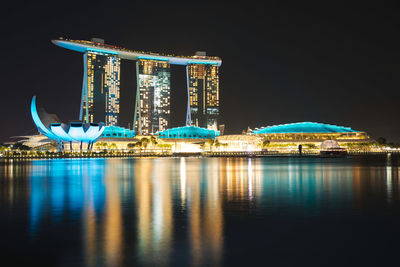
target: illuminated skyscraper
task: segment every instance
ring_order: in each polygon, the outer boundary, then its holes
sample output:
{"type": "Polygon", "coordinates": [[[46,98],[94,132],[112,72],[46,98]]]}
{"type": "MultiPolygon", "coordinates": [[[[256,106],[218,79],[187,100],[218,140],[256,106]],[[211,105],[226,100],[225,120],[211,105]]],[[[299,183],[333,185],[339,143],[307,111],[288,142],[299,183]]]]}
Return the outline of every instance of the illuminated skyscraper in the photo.
{"type": "Polygon", "coordinates": [[[105,122],[105,126],[117,126],[119,123],[119,112],[120,90],[120,58],[113,54],[97,52],[88,50],[84,55],[84,76],[82,94],[80,116],[80,120],[87,122],[105,122]]]}
{"type": "Polygon", "coordinates": [[[138,84],[136,108],[136,119],[135,117],[137,133],[140,134],[146,135],[167,129],[170,124],[170,66],[169,62],[165,60],[139,59],[137,62],[137,72],[138,84]]]}
{"type": "Polygon", "coordinates": [[[92,37],[91,41],[81,40],[60,39],[51,41],[56,45],[71,50],[84,53],[84,76],[80,115],[80,120],[87,122],[103,122],[107,125],[118,125],[119,117],[120,59],[136,61],[137,89],[133,123],[137,134],[142,135],[152,134],[168,129],[170,125],[170,65],[177,65],[186,66],[187,76],[187,90],[188,98],[186,120],[186,124],[210,129],[217,130],[219,121],[219,71],[222,61],[219,57],[206,56],[206,52],[198,52],[193,56],[183,56],[165,55],[157,53],[149,53],[131,50],[113,45],[104,44],[104,40],[92,37]]]}
{"type": "Polygon", "coordinates": [[[219,69],[218,65],[212,64],[193,64],[191,63],[187,65],[187,72],[189,101],[188,106],[190,105],[190,117],[188,112],[187,120],[190,120],[192,125],[209,129],[218,130],[219,104],[219,69]]]}

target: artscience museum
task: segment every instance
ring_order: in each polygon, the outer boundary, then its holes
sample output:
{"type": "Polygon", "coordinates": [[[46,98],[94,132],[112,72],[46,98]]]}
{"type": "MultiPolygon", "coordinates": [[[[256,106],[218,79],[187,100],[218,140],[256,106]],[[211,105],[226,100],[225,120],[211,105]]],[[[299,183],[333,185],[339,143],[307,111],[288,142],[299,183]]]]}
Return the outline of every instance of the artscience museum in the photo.
{"type": "Polygon", "coordinates": [[[58,143],[59,149],[61,152],[64,148],[64,143],[69,143],[72,151],[72,142],[79,142],[82,150],[83,143],[87,144],[87,148],[91,149],[93,145],[102,134],[105,128],[104,123],[93,123],[71,122],[67,124],[61,122],[56,115],[49,114],[42,109],[38,112],[36,104],[36,96],[33,96],[31,104],[31,114],[34,122],[40,133],[41,133],[50,139],[58,143]]]}

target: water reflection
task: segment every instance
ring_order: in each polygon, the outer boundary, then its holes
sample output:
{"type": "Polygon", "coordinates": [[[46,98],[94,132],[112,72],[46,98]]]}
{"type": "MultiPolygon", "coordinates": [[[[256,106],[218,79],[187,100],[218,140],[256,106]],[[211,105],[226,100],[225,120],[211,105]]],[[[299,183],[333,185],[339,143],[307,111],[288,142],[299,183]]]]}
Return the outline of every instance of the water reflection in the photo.
{"type": "Polygon", "coordinates": [[[172,243],[173,223],[173,214],[171,186],[169,175],[170,173],[170,163],[157,159],[153,160],[144,160],[137,162],[135,170],[135,186],[136,206],[138,217],[138,225],[137,229],[138,237],[138,249],[139,259],[147,263],[157,264],[168,263],[170,255],[172,243]],[[157,165],[156,169],[154,164],[157,165]]]}
{"type": "Polygon", "coordinates": [[[189,232],[191,248],[191,262],[193,266],[205,264],[204,254],[208,256],[208,260],[215,265],[219,264],[223,243],[223,230],[222,197],[222,193],[220,185],[221,182],[218,175],[220,173],[218,161],[203,162],[199,164],[195,161],[189,159],[186,164],[186,158],[181,165],[181,168],[189,170],[182,175],[189,177],[188,182],[184,185],[188,188],[182,189],[187,193],[189,220],[189,232]],[[187,163],[188,168],[185,167],[187,163]]]}
{"type": "Polygon", "coordinates": [[[234,235],[225,225],[234,218],[247,218],[251,216],[298,213],[302,216],[316,216],[322,213],[350,210],[361,210],[382,199],[388,205],[399,200],[399,168],[391,163],[384,163],[377,166],[365,165],[342,160],[301,159],[297,158],[279,159],[218,158],[204,159],[195,158],[149,159],[92,159],[40,160],[22,163],[13,162],[1,165],[1,200],[12,208],[16,201],[28,204],[30,238],[33,243],[47,233],[56,235],[65,228],[72,227],[74,231],[71,237],[60,236],[60,242],[67,238],[80,240],[81,261],[87,266],[118,266],[134,264],[151,265],[223,265],[227,236],[234,235]]]}

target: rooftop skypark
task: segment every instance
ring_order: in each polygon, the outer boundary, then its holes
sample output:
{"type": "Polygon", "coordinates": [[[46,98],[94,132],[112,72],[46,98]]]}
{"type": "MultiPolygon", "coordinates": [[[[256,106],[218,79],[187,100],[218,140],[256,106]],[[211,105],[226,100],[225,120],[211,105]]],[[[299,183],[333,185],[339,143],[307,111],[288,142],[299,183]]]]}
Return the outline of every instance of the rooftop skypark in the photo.
{"type": "Polygon", "coordinates": [[[59,38],[61,39],[51,41],[56,45],[68,49],[84,53],[87,51],[100,52],[117,55],[123,59],[134,60],[143,59],[164,60],[169,61],[170,64],[182,65],[195,64],[212,64],[216,65],[221,66],[222,60],[218,57],[213,57],[207,56],[203,54],[199,54],[192,56],[179,56],[171,54],[165,54],[150,52],[140,51],[136,51],[112,45],[104,44],[102,39],[97,39],[93,38],[92,41],[63,39],[59,38]]]}

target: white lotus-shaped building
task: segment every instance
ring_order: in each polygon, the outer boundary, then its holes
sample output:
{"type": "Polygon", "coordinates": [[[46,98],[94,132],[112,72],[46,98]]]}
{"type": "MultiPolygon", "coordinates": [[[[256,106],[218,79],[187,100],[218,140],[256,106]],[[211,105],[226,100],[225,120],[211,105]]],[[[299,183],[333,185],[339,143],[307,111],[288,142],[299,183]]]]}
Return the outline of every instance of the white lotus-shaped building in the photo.
{"type": "Polygon", "coordinates": [[[55,119],[51,120],[52,116],[44,112],[42,112],[46,118],[47,122],[44,123],[40,117],[36,105],[36,96],[33,96],[31,104],[31,114],[34,122],[40,132],[47,137],[57,142],[62,145],[63,142],[77,142],[86,143],[90,146],[97,141],[97,140],[102,134],[105,128],[104,123],[93,123],[71,122],[66,124],[59,122],[54,122],[55,119]]]}

